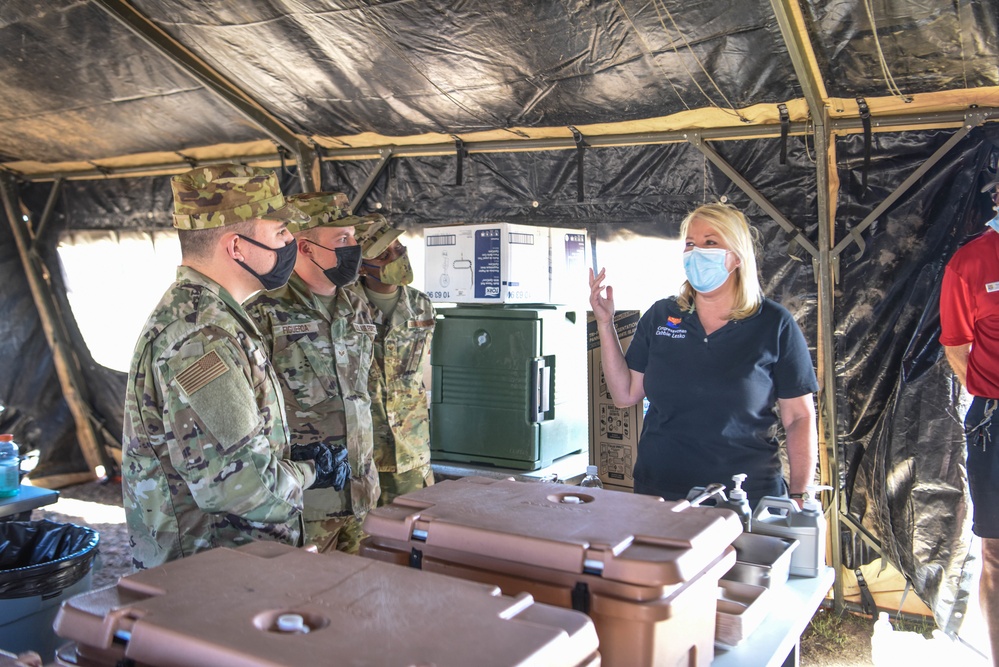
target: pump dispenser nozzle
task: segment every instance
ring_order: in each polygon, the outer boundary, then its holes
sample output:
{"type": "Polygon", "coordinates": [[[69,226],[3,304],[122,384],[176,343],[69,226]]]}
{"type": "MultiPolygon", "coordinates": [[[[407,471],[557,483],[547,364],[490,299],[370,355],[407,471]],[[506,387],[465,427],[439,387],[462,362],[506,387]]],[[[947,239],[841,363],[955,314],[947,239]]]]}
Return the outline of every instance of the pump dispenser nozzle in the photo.
{"type": "Polygon", "coordinates": [[[729,500],[740,501],[745,500],[747,496],[746,492],[742,489],[742,484],[748,476],[744,474],[737,474],[732,476],[733,486],[729,493],[729,500]]]}
{"type": "Polygon", "coordinates": [[[742,489],[742,484],[748,476],[745,474],[736,474],[732,476],[733,484],[733,488],[729,491],[728,500],[724,505],[730,509],[734,510],[740,517],[745,532],[751,531],[752,515],[752,511],[749,505],[748,498],[746,491],[742,489]]]}
{"type": "Polygon", "coordinates": [[[823,509],[821,501],[819,498],[818,493],[824,490],[832,490],[832,487],[827,485],[809,485],[805,487],[808,492],[808,498],[802,502],[802,511],[812,511],[821,513],[823,509]]]}

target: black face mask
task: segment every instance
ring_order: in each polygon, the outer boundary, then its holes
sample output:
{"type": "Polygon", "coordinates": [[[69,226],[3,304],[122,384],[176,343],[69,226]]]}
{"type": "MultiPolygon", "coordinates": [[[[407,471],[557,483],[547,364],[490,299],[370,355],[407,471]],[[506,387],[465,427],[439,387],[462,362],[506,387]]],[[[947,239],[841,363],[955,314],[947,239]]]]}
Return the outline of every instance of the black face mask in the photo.
{"type": "MultiPolygon", "coordinates": [[[[362,250],[360,245],[346,246],[334,248],[329,248],[309,240],[308,242],[319,247],[334,252],[337,259],[337,265],[328,269],[323,269],[324,276],[338,288],[351,284],[357,279],[360,265],[362,250]]],[[[317,267],[322,268],[315,260],[311,260],[317,267]]]]}
{"type": "Polygon", "coordinates": [[[297,243],[292,242],[280,248],[271,248],[243,235],[237,235],[242,239],[252,244],[275,253],[277,257],[275,265],[270,271],[264,274],[259,274],[242,261],[236,260],[239,265],[258,279],[265,290],[272,290],[284,286],[288,281],[295,267],[297,256],[297,243]]]}

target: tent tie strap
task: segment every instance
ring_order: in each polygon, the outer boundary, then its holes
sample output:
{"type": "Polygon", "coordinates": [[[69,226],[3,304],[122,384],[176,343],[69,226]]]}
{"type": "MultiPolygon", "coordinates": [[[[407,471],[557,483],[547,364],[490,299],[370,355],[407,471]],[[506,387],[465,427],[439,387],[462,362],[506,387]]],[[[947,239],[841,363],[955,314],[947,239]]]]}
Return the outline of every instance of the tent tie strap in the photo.
{"type": "Polygon", "coordinates": [[[585,150],[588,145],[583,136],[574,126],[567,126],[572,133],[576,145],[577,167],[577,202],[581,204],[584,200],[584,158],[585,150]]]}
{"type": "Polygon", "coordinates": [[[862,171],[862,187],[861,198],[867,194],[868,186],[868,173],[870,164],[872,131],[871,130],[871,113],[868,105],[863,97],[857,97],[856,100],[858,107],[863,129],[864,141],[864,161],[862,171]]]}
{"type": "Polygon", "coordinates": [[[790,119],[788,109],[786,104],[781,103],[777,105],[781,127],[781,142],[779,163],[784,166],[787,161],[787,146],[790,127],[790,119]]]}
{"type": "Polygon", "coordinates": [[[280,159],[280,173],[284,174],[287,173],[287,158],[290,157],[290,153],[287,148],[286,148],[280,144],[276,145],[278,155],[280,159]]]}
{"type": "Polygon", "coordinates": [[[197,161],[194,157],[187,155],[180,151],[174,151],[174,153],[187,163],[192,170],[198,167],[197,161]]]}
{"type": "Polygon", "coordinates": [[[872,618],[876,618],[877,614],[877,607],[867,583],[859,566],[854,571],[858,584],[862,609],[865,614],[869,614],[872,618]]]}
{"type": "Polygon", "coordinates": [[[318,161],[318,181],[315,185],[317,192],[324,192],[326,191],[323,185],[323,173],[322,164],[323,160],[327,155],[326,149],[313,138],[310,142],[310,145],[318,161]]]}
{"type": "Polygon", "coordinates": [[[459,186],[463,185],[463,164],[464,158],[468,156],[468,152],[462,139],[455,135],[451,135],[455,142],[456,158],[456,174],[455,185],[459,186]]]}

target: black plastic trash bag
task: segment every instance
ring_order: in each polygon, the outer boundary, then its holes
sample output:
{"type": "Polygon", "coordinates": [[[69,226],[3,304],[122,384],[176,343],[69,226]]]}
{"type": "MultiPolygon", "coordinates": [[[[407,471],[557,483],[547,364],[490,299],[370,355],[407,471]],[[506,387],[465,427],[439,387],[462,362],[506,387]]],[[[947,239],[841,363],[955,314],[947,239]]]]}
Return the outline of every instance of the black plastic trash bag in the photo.
{"type": "Polygon", "coordinates": [[[45,520],[0,522],[0,598],[16,598],[36,596],[47,598],[58,594],[84,577],[90,570],[98,551],[99,534],[92,529],[72,524],[63,524],[45,520]]]}

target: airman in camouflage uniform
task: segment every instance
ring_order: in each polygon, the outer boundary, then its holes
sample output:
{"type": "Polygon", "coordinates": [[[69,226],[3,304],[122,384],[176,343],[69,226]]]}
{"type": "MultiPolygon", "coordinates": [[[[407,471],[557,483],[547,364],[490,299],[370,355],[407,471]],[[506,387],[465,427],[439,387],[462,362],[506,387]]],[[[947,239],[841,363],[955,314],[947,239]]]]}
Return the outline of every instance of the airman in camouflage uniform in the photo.
{"type": "Polygon", "coordinates": [[[372,425],[368,382],[375,328],[369,309],[355,294],[337,285],[355,281],[361,252],[353,236],[354,216],[345,217],[348,201],[343,193],[313,193],[289,197],[289,202],[310,216],[309,222],[288,225],[295,234],[299,252],[294,275],[286,287],[257,296],[246,308],[260,329],[283,387],[292,444],[305,444],[321,440],[346,446],[352,474],[349,486],[341,491],[327,489],[306,491],[304,512],[306,540],[324,552],[333,549],[356,553],[362,534],[359,526],[379,495],[378,471],[373,462],[372,425]]]}
{"type": "Polygon", "coordinates": [[[255,291],[287,279],[287,221],[301,219],[301,213],[287,206],[273,171],[237,165],[202,167],[172,178],[175,216],[183,257],[176,279],[151,314],[136,345],[126,388],[122,470],[124,503],[135,569],[147,568],[218,546],[237,546],[258,538],[299,545],[304,489],[323,480],[313,460],[293,460],[279,382],[261,346],[258,330],[239,304],[255,291]]]}
{"type": "Polygon", "coordinates": [[[428,361],[436,314],[430,299],[422,292],[409,286],[413,276],[405,248],[397,239],[403,232],[390,226],[384,216],[373,213],[356,226],[356,237],[362,248],[361,280],[354,291],[365,298],[372,310],[377,331],[375,346],[375,363],[370,382],[376,462],[378,466],[381,489],[380,505],[388,504],[395,497],[433,484],[433,474],[430,463],[429,420],[424,374],[428,361]]]}

